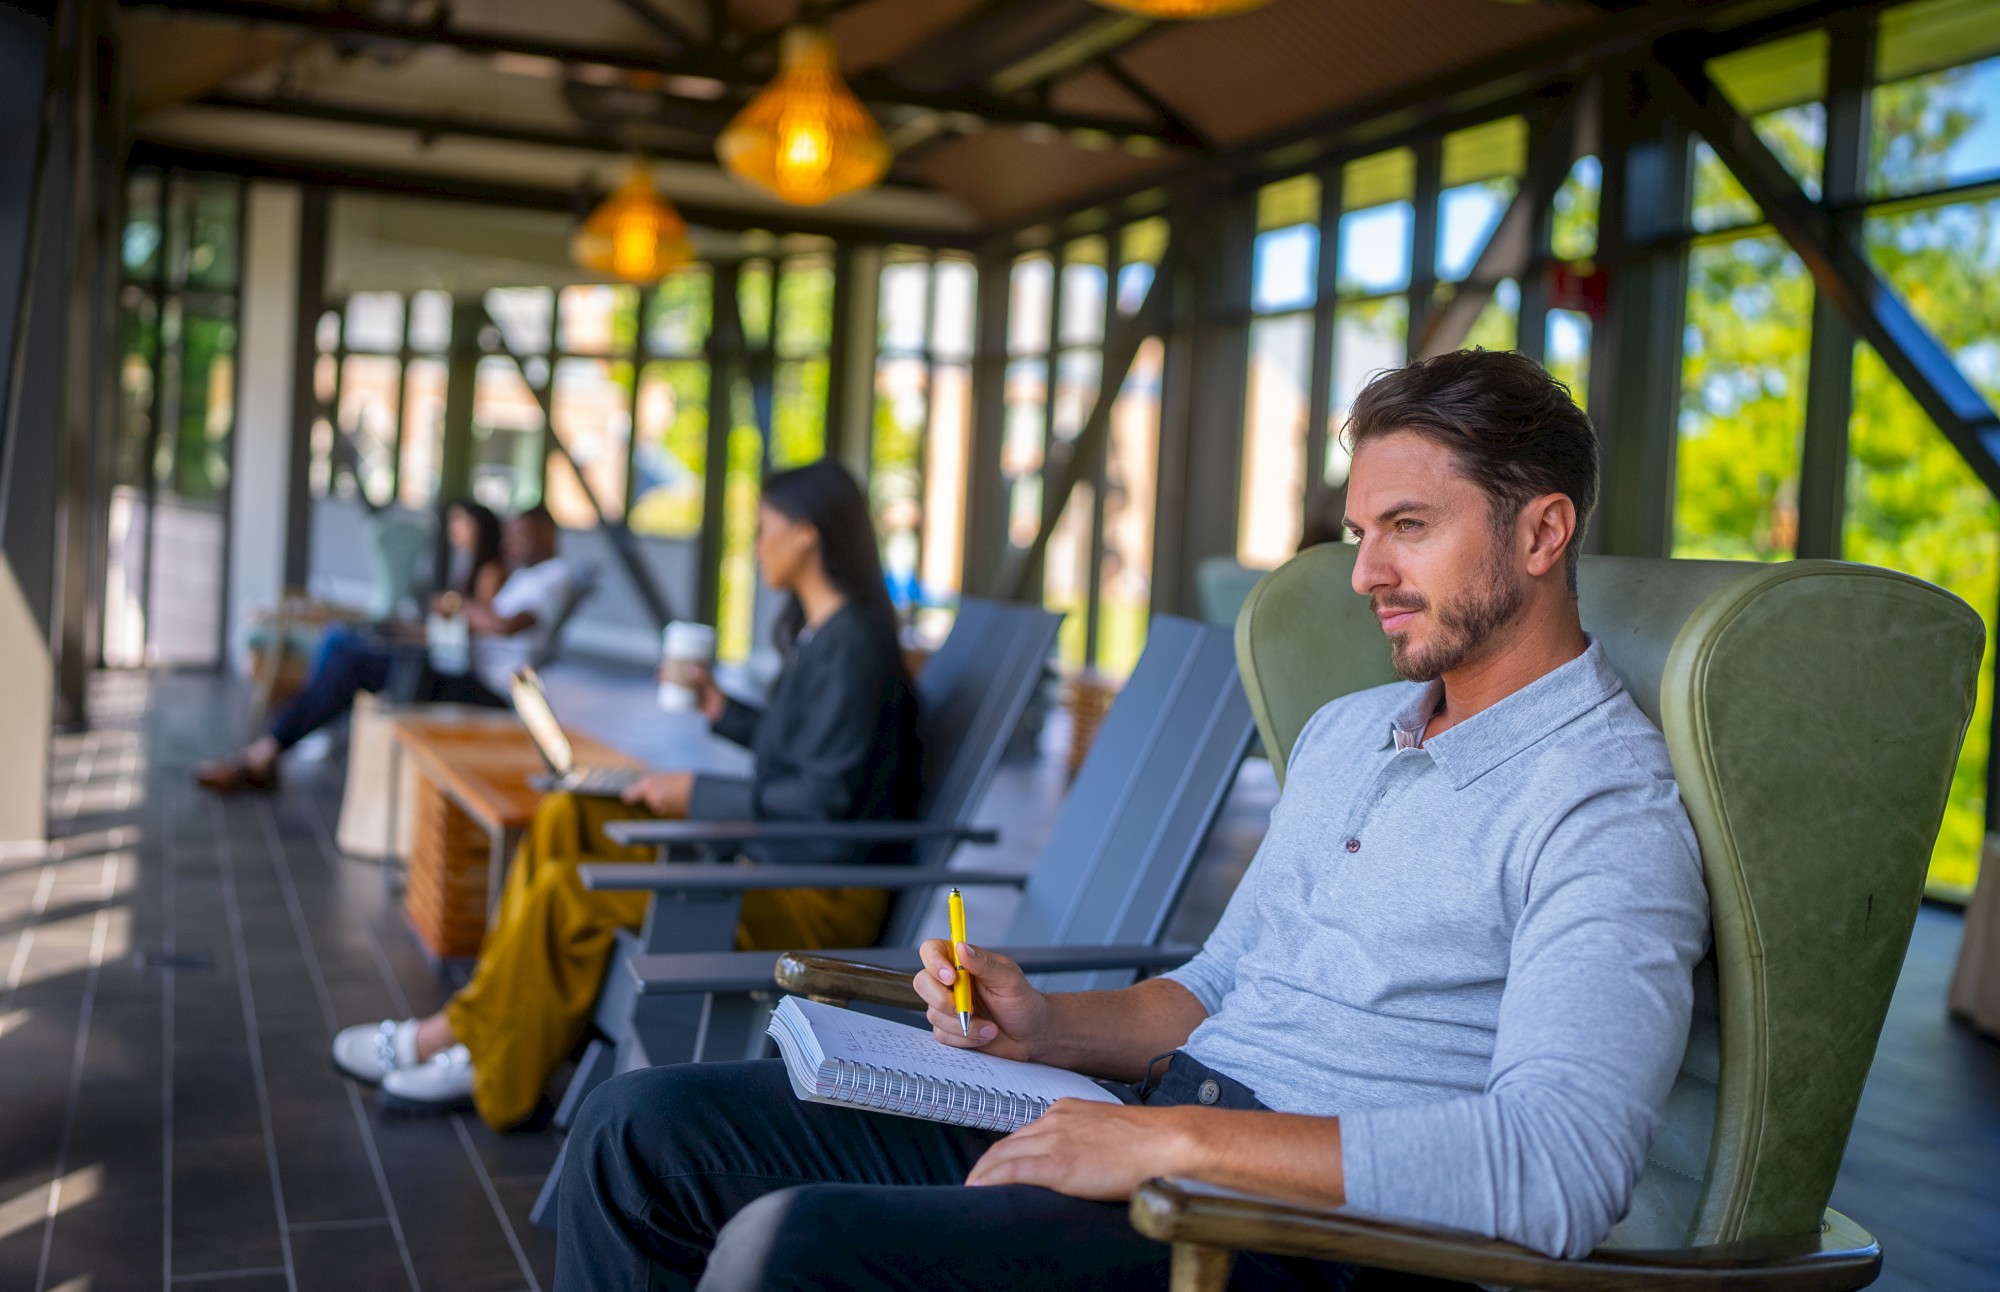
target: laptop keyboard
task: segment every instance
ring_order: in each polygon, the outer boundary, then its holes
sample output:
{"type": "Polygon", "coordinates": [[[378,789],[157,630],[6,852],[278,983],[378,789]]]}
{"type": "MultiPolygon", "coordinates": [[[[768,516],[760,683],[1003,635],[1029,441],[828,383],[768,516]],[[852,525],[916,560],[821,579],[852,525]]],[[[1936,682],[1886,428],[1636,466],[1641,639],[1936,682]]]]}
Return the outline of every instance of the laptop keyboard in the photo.
{"type": "Polygon", "coordinates": [[[642,768],[593,767],[576,771],[564,779],[563,788],[573,793],[603,796],[617,796],[647,774],[642,768]]]}

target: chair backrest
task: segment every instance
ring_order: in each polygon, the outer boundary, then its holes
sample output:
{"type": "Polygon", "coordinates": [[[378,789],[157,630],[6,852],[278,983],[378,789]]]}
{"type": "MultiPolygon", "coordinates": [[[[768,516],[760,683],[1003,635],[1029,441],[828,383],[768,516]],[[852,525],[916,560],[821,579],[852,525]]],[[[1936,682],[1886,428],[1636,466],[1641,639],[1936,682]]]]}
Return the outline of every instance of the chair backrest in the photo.
{"type": "MultiPolygon", "coordinates": [[[[923,773],[919,815],[928,822],[967,823],[995,773],[1005,747],[1044,671],[1062,616],[1036,605],[1006,604],[967,597],[961,602],[951,633],[919,673],[915,681],[923,773]]],[[[913,903],[899,899],[884,936],[891,945],[900,943],[903,924],[918,917],[902,910],[913,903]]],[[[914,851],[917,862],[940,863],[953,847],[948,841],[918,846],[914,851]]]]}
{"type": "Polygon", "coordinates": [[[1243,604],[1250,592],[1269,570],[1244,566],[1228,555],[1204,558],[1196,567],[1196,589],[1203,619],[1208,623],[1225,627],[1234,627],[1243,604]]]}
{"type": "MultiPolygon", "coordinates": [[[[1227,629],[1155,615],[1141,658],[1108,712],[1086,759],[1073,781],[1004,936],[1004,943],[1027,946],[1147,945],[1162,938],[1252,740],[1254,729],[1227,629]]],[[[1047,990],[1101,989],[1129,984],[1132,971],[1042,975],[1037,982],[1047,990]]]]}
{"type": "MultiPolygon", "coordinates": [[[[1639,706],[1664,732],[1680,790],[1700,845],[1714,921],[1713,952],[1696,973],[1696,1017],[1662,1128],[1613,1246],[1705,1244],[1811,1232],[1820,1224],[1909,937],[1960,744],[1970,716],[1984,634],[1977,614],[1938,588],[1889,571],[1831,561],[1800,561],[1774,565],[1584,557],[1579,578],[1582,619],[1639,706]]],[[[1308,550],[1265,580],[1248,599],[1237,629],[1246,685],[1267,749],[1280,768],[1306,719],[1328,700],[1390,676],[1385,638],[1348,583],[1355,549],[1332,545],[1308,550]]]]}
{"type": "Polygon", "coordinates": [[[427,517],[409,511],[385,509],[371,513],[365,523],[373,585],[367,611],[371,618],[388,619],[400,614],[405,603],[414,600],[418,565],[429,549],[432,529],[427,517]]]}
{"type": "Polygon", "coordinates": [[[563,598],[549,622],[535,626],[530,658],[531,667],[541,668],[552,662],[560,652],[562,634],[578,610],[597,591],[599,576],[597,567],[589,564],[573,565],[563,598]]]}

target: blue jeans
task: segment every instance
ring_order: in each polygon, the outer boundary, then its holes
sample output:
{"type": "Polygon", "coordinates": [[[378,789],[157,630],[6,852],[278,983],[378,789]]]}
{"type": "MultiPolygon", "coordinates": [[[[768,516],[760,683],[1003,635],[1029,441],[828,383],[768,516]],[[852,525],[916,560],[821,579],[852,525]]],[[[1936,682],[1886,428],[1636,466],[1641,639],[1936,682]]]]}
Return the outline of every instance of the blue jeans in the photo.
{"type": "MultiPolygon", "coordinates": [[[[963,1187],[964,1175],[998,1135],[919,1120],[810,1103],[795,1098],[780,1060],[669,1066],[629,1073],[605,1083],[587,1099],[569,1140],[559,1202],[558,1292],[699,1288],[704,1292],[749,1292],[753,1289],[1127,1289],[1161,1292],[1167,1285],[1170,1250],[1131,1229],[1125,1204],[1085,1201],[1031,1186],[963,1187]]],[[[1238,1260],[1232,1287],[1267,1292],[1347,1292],[1359,1272],[1351,1266],[1247,1254],[1238,1260]]],[[[1177,1052],[1157,1085],[1127,1089],[1134,1101],[1166,1106],[1197,1103],[1203,1081],[1216,1081],[1220,1108],[1262,1109],[1249,1089],[1177,1052]]]]}
{"type": "MultiPolygon", "coordinates": [[[[380,692],[389,681],[394,657],[386,650],[346,624],[332,624],[323,631],[303,689],[273,715],[267,730],[283,750],[291,747],[308,734],[348,712],[358,691],[380,692]]],[[[425,669],[417,700],[457,702],[502,707],[507,703],[473,676],[451,677],[436,675],[425,669]]]]}

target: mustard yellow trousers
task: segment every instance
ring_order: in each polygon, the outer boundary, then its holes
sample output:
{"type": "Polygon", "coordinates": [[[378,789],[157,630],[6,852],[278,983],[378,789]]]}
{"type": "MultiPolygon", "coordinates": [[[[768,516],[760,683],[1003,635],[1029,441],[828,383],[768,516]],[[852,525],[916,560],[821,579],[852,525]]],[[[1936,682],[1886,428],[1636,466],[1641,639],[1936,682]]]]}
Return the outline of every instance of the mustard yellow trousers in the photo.
{"type": "MultiPolygon", "coordinates": [[[[473,1100],[483,1121],[497,1130],[513,1126],[533,1112],[550,1077],[582,1040],[620,929],[638,929],[650,900],[646,892],[595,892],[583,888],[578,867],[584,863],[651,862],[653,848],[617,846],[604,835],[604,826],[614,820],[646,817],[648,813],[612,799],[556,794],[545,797],[517,852],[471,981],[446,1005],[451,1027],[473,1057],[473,1100]]],[[[807,890],[752,891],[743,900],[734,943],[738,949],[805,949],[871,946],[888,912],[889,894],[871,889],[807,890]]]]}

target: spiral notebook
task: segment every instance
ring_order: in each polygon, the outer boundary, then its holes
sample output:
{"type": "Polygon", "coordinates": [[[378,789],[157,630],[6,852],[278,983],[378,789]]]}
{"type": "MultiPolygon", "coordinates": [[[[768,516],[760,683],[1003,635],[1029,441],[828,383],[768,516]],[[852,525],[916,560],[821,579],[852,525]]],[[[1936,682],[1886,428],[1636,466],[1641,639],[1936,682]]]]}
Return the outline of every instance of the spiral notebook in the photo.
{"type": "Polygon", "coordinates": [[[1058,1098],[1076,1098],[1116,1104],[1122,1101],[1091,1079],[1066,1070],[945,1046],[923,1029],[790,996],[774,1010],[768,1030],[778,1046],[796,1095],[802,1100],[879,1111],[981,1129],[1011,1132],[1040,1116],[1058,1098]]]}

